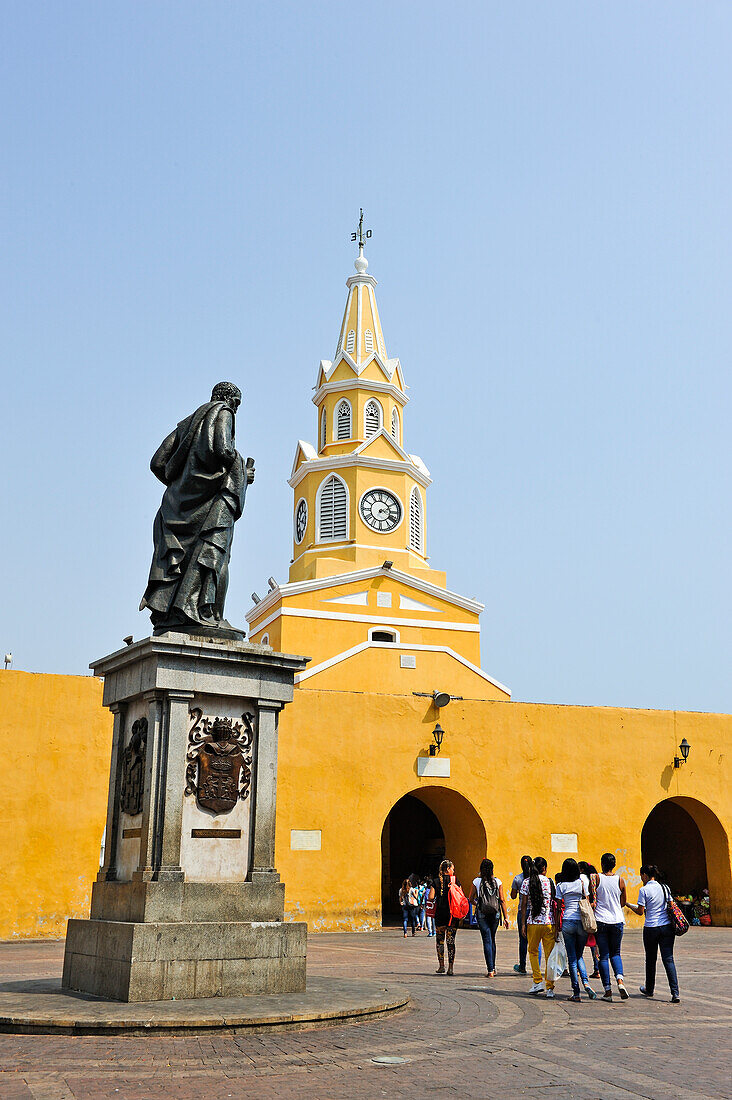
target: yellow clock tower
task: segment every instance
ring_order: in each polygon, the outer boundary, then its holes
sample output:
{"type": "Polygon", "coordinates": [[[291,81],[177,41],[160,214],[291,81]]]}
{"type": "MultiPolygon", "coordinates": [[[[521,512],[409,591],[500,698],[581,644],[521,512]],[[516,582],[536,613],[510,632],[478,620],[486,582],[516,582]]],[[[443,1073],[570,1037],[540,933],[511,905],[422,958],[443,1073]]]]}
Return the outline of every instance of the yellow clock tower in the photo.
{"type": "Polygon", "coordinates": [[[405,409],[408,401],[400,360],[388,356],[376,300],[376,279],[370,274],[359,230],[359,254],[354,264],[356,273],[347,279],[347,297],[333,360],[320,360],[314,397],[317,446],[300,439],[297,445],[289,484],[293,490],[293,551],[287,584],[276,585],[247,613],[251,640],[285,651],[306,653],[313,659],[302,680],[365,649],[409,650],[402,656],[408,668],[416,647],[447,653],[484,679],[489,697],[508,697],[508,692],[477,668],[480,659],[478,618],[484,605],[447,590],[445,573],[430,567],[426,551],[428,470],[420,457],[407,451],[405,409]]]}

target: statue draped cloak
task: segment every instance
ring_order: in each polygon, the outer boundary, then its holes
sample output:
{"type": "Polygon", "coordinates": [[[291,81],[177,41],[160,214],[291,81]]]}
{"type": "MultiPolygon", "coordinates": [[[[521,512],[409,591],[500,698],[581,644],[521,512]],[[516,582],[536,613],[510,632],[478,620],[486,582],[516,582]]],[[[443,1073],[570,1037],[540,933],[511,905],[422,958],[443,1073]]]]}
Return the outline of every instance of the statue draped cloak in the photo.
{"type": "Polygon", "coordinates": [[[247,483],[247,476],[243,461],[234,446],[234,413],[224,401],[218,400],[205,403],[177,426],[163,442],[151,460],[151,471],[167,486],[153,526],[154,551],[147,587],[139,609],[150,608],[154,627],[194,624],[211,625],[213,619],[222,619],[234,525],[243,512],[247,483]]]}

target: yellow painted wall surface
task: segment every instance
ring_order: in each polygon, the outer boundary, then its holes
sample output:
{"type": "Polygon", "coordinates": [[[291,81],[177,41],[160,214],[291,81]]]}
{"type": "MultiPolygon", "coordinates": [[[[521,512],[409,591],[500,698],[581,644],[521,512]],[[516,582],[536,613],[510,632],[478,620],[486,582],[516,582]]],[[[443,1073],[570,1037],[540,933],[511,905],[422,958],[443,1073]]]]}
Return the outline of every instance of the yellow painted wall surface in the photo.
{"type": "MultiPolygon", "coordinates": [[[[312,930],[374,928],[381,922],[381,832],[389,811],[404,794],[416,793],[438,816],[459,875],[467,884],[487,850],[504,882],[517,872],[522,853],[545,854],[555,872],[565,856],[551,853],[550,833],[578,833],[580,857],[597,862],[602,851],[613,850],[633,892],[638,883],[641,828],[655,804],[672,797],[695,818],[704,839],[715,923],[732,923],[730,764],[732,716],[533,704],[466,697],[481,680],[447,656],[429,655],[404,675],[380,667],[397,652],[369,649],[369,665],[341,662],[338,674],[323,673],[301,686],[281,717],[277,825],[277,866],[286,884],[289,916],[304,916],[312,930]],[[426,754],[437,719],[446,730],[441,756],[451,759],[450,779],[419,779],[416,757],[426,754]],[[291,829],[321,829],[321,851],[291,851],[291,829]],[[437,688],[466,696],[437,712],[429,700],[410,693],[437,688]],[[674,770],[673,759],[683,736],[693,747],[687,764],[674,770]]],[[[95,679],[9,672],[0,673],[0,742],[10,781],[0,804],[0,849],[4,857],[0,884],[0,938],[63,935],[68,916],[86,916],[104,826],[112,719],[101,705],[101,683],[95,679]]]]}
{"type": "Polygon", "coordinates": [[[8,669],[0,673],[0,744],[4,766],[3,794],[0,803],[0,852],[2,856],[2,875],[0,881],[0,939],[64,936],[68,917],[88,917],[92,881],[97,871],[105,819],[113,718],[102,706],[102,682],[94,677],[38,675],[8,669]]]}
{"type": "Polygon", "coordinates": [[[603,851],[613,851],[634,897],[639,880],[641,829],[652,808],[662,800],[674,796],[696,819],[705,841],[714,923],[732,923],[730,767],[732,716],[484,701],[453,702],[438,715],[446,732],[441,754],[452,762],[450,779],[419,779],[416,757],[427,750],[437,713],[427,700],[404,695],[323,691],[302,687],[281,719],[277,848],[278,868],[286,883],[289,914],[306,918],[313,929],[378,927],[381,913],[381,832],[389,811],[404,794],[418,792],[441,820],[448,850],[464,883],[477,874],[479,857],[475,829],[469,824],[471,805],[485,827],[488,852],[505,882],[519,871],[521,854],[546,855],[551,870],[557,872],[565,855],[551,853],[551,833],[577,833],[580,857],[598,864],[603,851]],[[322,849],[316,852],[290,851],[289,829],[321,829],[322,849]],[[693,746],[688,763],[676,771],[672,761],[683,735],[693,746]],[[441,814],[440,804],[450,809],[450,828],[441,814]]]}

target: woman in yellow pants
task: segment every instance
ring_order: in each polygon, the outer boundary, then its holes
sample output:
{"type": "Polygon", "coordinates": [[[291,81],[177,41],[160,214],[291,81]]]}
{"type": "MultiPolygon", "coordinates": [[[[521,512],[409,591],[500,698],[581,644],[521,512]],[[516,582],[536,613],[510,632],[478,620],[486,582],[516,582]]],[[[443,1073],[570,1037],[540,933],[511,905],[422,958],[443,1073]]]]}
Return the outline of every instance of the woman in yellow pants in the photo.
{"type": "Polygon", "coordinates": [[[552,907],[553,885],[552,880],[546,876],[547,862],[543,857],[536,857],[532,863],[529,876],[523,883],[520,890],[521,898],[519,920],[524,934],[528,941],[528,954],[532,970],[533,984],[529,992],[535,995],[546,991],[546,998],[554,999],[554,980],[547,976],[547,961],[555,943],[556,935],[552,920],[552,907]],[[539,944],[543,946],[545,960],[544,981],[542,977],[539,960],[539,944]]]}

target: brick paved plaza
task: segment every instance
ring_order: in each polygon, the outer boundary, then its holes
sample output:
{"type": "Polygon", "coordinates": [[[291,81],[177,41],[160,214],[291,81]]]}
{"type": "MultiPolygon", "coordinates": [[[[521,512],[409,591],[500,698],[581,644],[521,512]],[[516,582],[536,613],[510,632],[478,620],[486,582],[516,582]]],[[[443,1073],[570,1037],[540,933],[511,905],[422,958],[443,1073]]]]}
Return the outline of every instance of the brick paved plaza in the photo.
{"type": "MultiPolygon", "coordinates": [[[[307,1030],[119,1037],[0,1035],[0,1100],[112,1100],[277,1098],[416,1097],[425,1096],[557,1097],[586,1100],[640,1097],[697,1100],[732,1096],[730,1065],[730,1010],[732,1006],[732,932],[727,929],[693,929],[676,945],[682,1004],[671,1006],[663,970],[659,974],[656,1001],[644,1000],[636,991],[643,978],[641,934],[629,931],[622,946],[630,1001],[568,1003],[569,982],[562,980],[554,1003],[525,996],[529,980],[514,974],[515,932],[499,934],[497,978],[487,988],[478,933],[460,931],[455,978],[435,976],[434,942],[421,936],[404,940],[399,929],[379,933],[312,935],[309,942],[309,972],[315,975],[379,977],[408,985],[412,993],[412,1007],[397,1014],[361,1023],[307,1030]],[[372,1059],[387,1056],[405,1058],[402,1064],[378,1064],[372,1059]]],[[[64,945],[58,942],[0,945],[0,990],[15,981],[59,975],[64,945]]]]}

